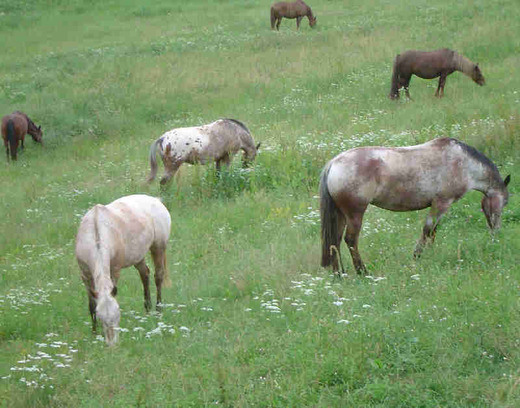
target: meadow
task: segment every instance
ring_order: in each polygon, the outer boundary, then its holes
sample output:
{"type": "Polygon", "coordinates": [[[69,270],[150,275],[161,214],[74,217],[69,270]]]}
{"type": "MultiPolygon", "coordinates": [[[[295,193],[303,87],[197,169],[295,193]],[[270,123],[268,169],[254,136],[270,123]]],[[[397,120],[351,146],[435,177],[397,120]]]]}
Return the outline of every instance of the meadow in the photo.
{"type": "Polygon", "coordinates": [[[0,407],[196,406],[265,407],[520,407],[520,269],[520,202],[518,198],[520,107],[519,1],[377,0],[308,0],[318,20],[313,30],[304,19],[298,32],[295,21],[283,19],[279,33],[270,30],[268,0],[217,0],[1,0],[0,13],[0,113],[23,110],[43,129],[44,148],[26,138],[26,147],[16,163],[8,164],[3,153],[0,162],[0,407]],[[439,227],[435,244],[416,261],[412,255],[427,211],[396,213],[370,207],[366,214],[359,246],[370,276],[356,276],[345,245],[342,258],[348,273],[342,280],[320,267],[318,174],[329,159],[348,148],[369,145],[405,146],[444,136],[457,138],[479,149],[496,163],[502,175],[511,174],[509,205],[504,209],[501,232],[491,236],[480,208],[481,193],[471,191],[452,207],[439,227]],[[161,197],[173,216],[168,261],[171,286],[163,288],[164,312],[145,314],[140,276],[132,267],[122,271],[117,298],[122,311],[120,343],[107,349],[101,336],[92,334],[86,295],[74,255],[74,240],[80,219],[90,207],[136,192],[161,197]],[[212,166],[185,166],[166,189],[145,182],[149,171],[148,154],[150,143],[170,128],[208,123],[223,116],[242,120],[262,145],[254,167],[244,172],[238,159],[218,178],[212,166]],[[406,49],[430,50],[448,47],[479,63],[487,84],[481,88],[459,72],[447,77],[444,99],[433,98],[437,82],[412,78],[410,91],[414,101],[388,99],[393,57],[406,49]]]}

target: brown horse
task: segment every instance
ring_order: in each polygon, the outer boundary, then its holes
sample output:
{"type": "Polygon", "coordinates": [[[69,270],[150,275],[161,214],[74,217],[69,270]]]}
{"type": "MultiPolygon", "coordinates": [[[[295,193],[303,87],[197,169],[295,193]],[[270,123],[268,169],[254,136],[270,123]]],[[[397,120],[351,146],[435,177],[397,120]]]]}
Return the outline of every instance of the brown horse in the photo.
{"type": "Polygon", "coordinates": [[[435,96],[440,97],[444,96],[444,88],[447,76],[455,71],[459,71],[470,77],[473,81],[482,86],[486,83],[478,65],[453,50],[445,49],[427,52],[411,50],[397,55],[394,59],[391,89],[389,97],[393,99],[399,99],[399,89],[405,87],[406,96],[410,99],[409,86],[412,74],[424,79],[432,79],[440,76],[439,81],[435,96]]]}
{"type": "Polygon", "coordinates": [[[7,115],[2,118],[1,131],[6,150],[7,160],[9,160],[9,153],[11,156],[12,160],[17,160],[17,151],[19,143],[21,142],[21,148],[24,149],[24,139],[26,134],[30,134],[34,141],[41,143],[43,146],[42,137],[42,133],[41,126],[37,127],[27,115],[19,111],[16,111],[11,114],[7,115]]]}
{"type": "Polygon", "coordinates": [[[300,23],[303,17],[307,16],[309,20],[310,27],[314,27],[316,23],[316,18],[313,14],[311,8],[305,3],[301,0],[297,0],[294,2],[280,2],[276,3],[271,6],[271,26],[274,31],[275,25],[278,31],[283,17],[290,19],[296,18],[297,28],[299,30],[300,23]]]}
{"type": "Polygon", "coordinates": [[[340,244],[346,226],[345,241],[350,251],[356,271],[361,274],[367,272],[358,250],[358,240],[364,214],[369,204],[393,211],[412,211],[431,207],[423,229],[422,235],[417,243],[414,255],[418,257],[427,243],[433,243],[439,221],[453,203],[459,199],[469,190],[477,190],[483,193],[482,208],[491,230],[499,229],[501,220],[501,213],[508,200],[507,186],[510,180],[508,175],[503,181],[497,168],[488,158],[474,148],[452,138],[439,138],[420,145],[396,148],[376,147],[362,147],[349,150],[338,155],[327,164],[321,174],[320,196],[322,245],[322,267],[331,265],[337,273],[340,244]]]}

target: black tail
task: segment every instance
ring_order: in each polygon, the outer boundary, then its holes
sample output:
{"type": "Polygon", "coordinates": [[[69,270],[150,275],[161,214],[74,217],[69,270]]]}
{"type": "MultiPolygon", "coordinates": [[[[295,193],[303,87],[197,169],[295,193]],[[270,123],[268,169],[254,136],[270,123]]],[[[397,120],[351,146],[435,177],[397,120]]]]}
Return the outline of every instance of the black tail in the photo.
{"type": "Polygon", "coordinates": [[[394,58],[393,70],[391,86],[391,90],[389,95],[390,99],[398,99],[399,97],[399,86],[398,88],[399,80],[399,71],[398,60],[400,56],[399,54],[394,58]]]}
{"type": "Polygon", "coordinates": [[[276,19],[275,15],[275,11],[273,7],[271,7],[271,27],[274,31],[276,19]]]}
{"type": "Polygon", "coordinates": [[[6,127],[7,133],[7,140],[9,145],[10,151],[10,153],[12,160],[17,160],[17,149],[18,141],[16,135],[14,126],[14,122],[12,120],[8,120],[6,127]]]}
{"type": "Polygon", "coordinates": [[[331,245],[337,245],[338,233],[338,209],[333,199],[330,194],[327,184],[327,181],[330,168],[330,163],[325,166],[320,177],[320,207],[321,229],[322,251],[322,255],[321,266],[325,267],[330,266],[334,258],[335,254],[331,255],[331,245]]]}

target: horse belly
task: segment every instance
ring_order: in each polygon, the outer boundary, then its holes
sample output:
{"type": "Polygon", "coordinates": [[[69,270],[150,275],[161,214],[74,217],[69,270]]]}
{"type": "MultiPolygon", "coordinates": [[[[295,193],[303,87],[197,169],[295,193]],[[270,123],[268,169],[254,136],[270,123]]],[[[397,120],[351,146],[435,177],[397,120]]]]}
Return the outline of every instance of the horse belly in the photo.
{"type": "Polygon", "coordinates": [[[382,182],[378,187],[371,202],[374,206],[393,211],[407,211],[420,210],[429,207],[435,194],[426,188],[421,188],[420,183],[411,179],[410,183],[406,183],[391,181],[382,182]]]}

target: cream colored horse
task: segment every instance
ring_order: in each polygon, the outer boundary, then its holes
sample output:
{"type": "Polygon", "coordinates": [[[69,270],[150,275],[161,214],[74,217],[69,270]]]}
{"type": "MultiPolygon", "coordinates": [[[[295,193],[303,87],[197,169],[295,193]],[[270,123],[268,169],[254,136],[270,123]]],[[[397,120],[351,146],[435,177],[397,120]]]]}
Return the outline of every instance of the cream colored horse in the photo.
{"type": "Polygon", "coordinates": [[[206,125],[172,129],[153,142],[150,149],[150,161],[151,171],[148,181],[154,181],[158,170],[156,155],[158,149],[165,168],[165,174],[159,183],[164,184],[168,182],[182,164],[186,162],[192,164],[200,163],[204,164],[215,160],[217,172],[221,169],[221,164],[229,166],[232,156],[240,150],[244,151],[243,163],[246,167],[255,159],[260,143],[256,146],[249,130],[243,123],[233,119],[221,119],[206,125]]]}
{"type": "Polygon", "coordinates": [[[453,203],[459,199],[469,190],[476,190],[483,193],[482,208],[490,228],[494,230],[500,227],[501,213],[508,200],[507,186],[510,176],[502,180],[497,168],[487,157],[472,147],[452,138],[439,138],[420,145],[396,148],[376,147],[362,147],[349,150],[338,155],[327,164],[321,174],[320,195],[322,242],[322,266],[332,265],[334,271],[338,271],[338,259],[341,240],[346,226],[345,241],[350,251],[355,268],[358,273],[365,273],[366,269],[358,250],[358,241],[364,214],[369,204],[393,211],[411,211],[431,207],[414,253],[417,257],[428,242],[433,242],[439,221],[453,203]]]}
{"type": "Polygon", "coordinates": [[[117,282],[122,268],[133,266],[139,271],[144,290],[144,303],[146,311],[150,311],[151,303],[149,285],[149,269],[145,262],[145,256],[150,250],[155,268],[155,282],[157,290],[157,309],[160,308],[162,282],[167,278],[166,259],[166,248],[170,233],[171,221],[169,212],[159,199],[145,195],[129,195],[121,198],[105,206],[99,204],[90,209],[82,219],[76,239],[76,256],[81,272],[81,276],[87,290],[89,301],[89,309],[93,324],[93,331],[96,331],[96,319],[101,320],[107,344],[112,345],[117,342],[120,316],[119,306],[115,298],[117,291],[117,282]]]}

